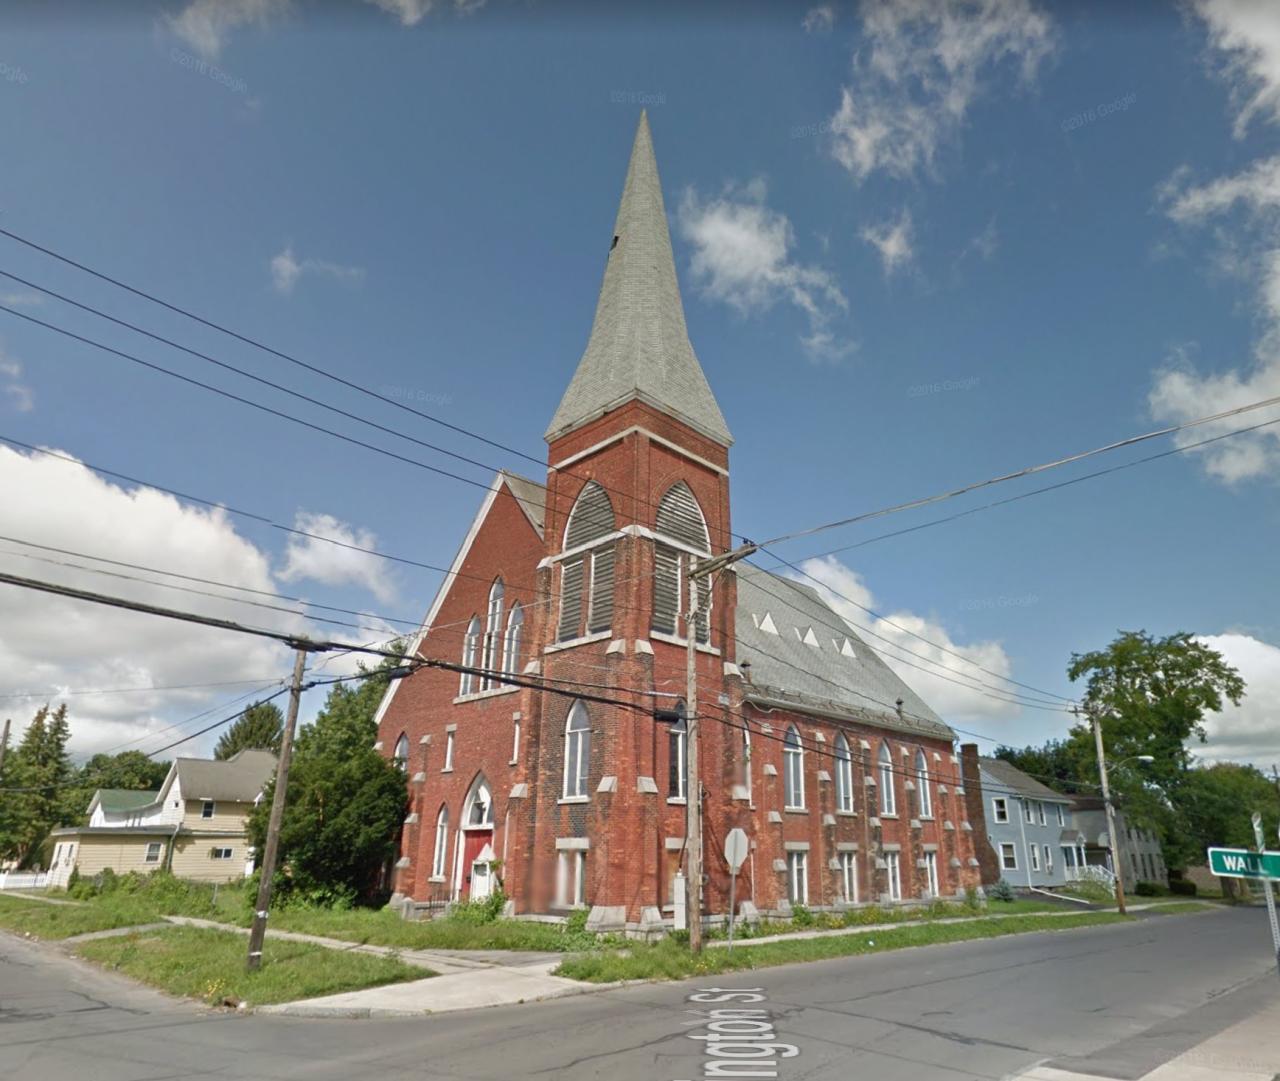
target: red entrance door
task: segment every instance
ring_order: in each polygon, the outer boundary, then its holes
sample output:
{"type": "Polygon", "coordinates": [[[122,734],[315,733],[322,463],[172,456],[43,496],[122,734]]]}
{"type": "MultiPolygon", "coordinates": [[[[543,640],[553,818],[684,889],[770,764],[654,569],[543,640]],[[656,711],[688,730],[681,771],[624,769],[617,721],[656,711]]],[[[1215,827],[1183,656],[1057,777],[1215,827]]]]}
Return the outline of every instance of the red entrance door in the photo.
{"type": "MultiPolygon", "coordinates": [[[[462,895],[464,899],[470,899],[472,886],[473,868],[474,861],[487,844],[491,843],[493,835],[492,830],[473,830],[465,832],[465,840],[463,860],[463,888],[462,895]]],[[[486,896],[488,890],[484,889],[486,896]]]]}

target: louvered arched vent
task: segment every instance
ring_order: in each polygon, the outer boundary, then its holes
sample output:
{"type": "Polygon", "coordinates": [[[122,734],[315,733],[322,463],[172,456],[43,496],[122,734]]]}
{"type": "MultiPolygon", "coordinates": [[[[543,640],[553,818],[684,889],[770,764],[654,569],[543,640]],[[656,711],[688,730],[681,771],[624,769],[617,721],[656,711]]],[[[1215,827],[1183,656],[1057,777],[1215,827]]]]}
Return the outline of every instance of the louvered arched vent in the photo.
{"type": "MultiPolygon", "coordinates": [[[[607,544],[565,560],[561,568],[561,603],[557,631],[558,641],[569,641],[587,634],[601,633],[610,629],[613,615],[614,572],[614,550],[612,544],[607,544]]],[[[581,491],[570,514],[565,533],[564,551],[569,551],[609,536],[615,529],[615,518],[607,493],[597,482],[589,481],[581,491]]]]}
{"type": "Polygon", "coordinates": [[[660,502],[656,518],[656,532],[687,545],[701,552],[710,554],[710,545],[706,524],[700,508],[693,494],[685,482],[680,481],[669,489],[660,502]]]}
{"type": "MultiPolygon", "coordinates": [[[[681,551],[660,541],[655,544],[655,557],[652,629],[666,634],[678,634],[686,601],[682,562],[686,557],[681,551]]],[[[687,484],[681,481],[670,487],[660,502],[655,521],[655,533],[701,553],[710,554],[708,531],[699,505],[687,484]]],[[[696,640],[705,643],[709,641],[711,594],[706,578],[699,581],[699,614],[696,640]]]]}
{"type": "Polygon", "coordinates": [[[614,531],[615,521],[612,507],[606,491],[596,481],[589,481],[582,490],[570,514],[566,529],[564,549],[568,550],[580,546],[614,531]]]}

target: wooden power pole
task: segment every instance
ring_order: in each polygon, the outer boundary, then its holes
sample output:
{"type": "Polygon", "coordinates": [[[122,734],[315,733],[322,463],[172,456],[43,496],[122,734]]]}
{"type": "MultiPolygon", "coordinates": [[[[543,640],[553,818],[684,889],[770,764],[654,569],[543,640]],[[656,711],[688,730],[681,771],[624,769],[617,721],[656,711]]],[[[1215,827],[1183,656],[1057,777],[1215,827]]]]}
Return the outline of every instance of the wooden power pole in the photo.
{"type": "Polygon", "coordinates": [[[1112,854],[1115,865],[1115,893],[1119,914],[1126,914],[1126,902],[1123,883],[1123,863],[1113,804],[1111,799],[1100,719],[1095,709],[1089,711],[1095,738],[1100,778],[1112,854]]]}
{"type": "Polygon", "coordinates": [[[279,835],[284,811],[286,790],[307,651],[304,647],[297,645],[287,714],[282,736],[272,804],[260,873],[259,889],[249,941],[247,968],[252,971],[260,968],[278,849],[279,835]]]}
{"type": "Polygon", "coordinates": [[[693,556],[687,554],[685,561],[689,591],[689,605],[686,620],[686,658],[687,690],[686,694],[687,786],[686,794],[687,816],[686,836],[688,875],[686,903],[691,952],[697,953],[702,951],[703,866],[700,769],[699,758],[699,713],[697,701],[696,644],[699,607],[698,581],[695,577],[695,564],[693,556]]]}

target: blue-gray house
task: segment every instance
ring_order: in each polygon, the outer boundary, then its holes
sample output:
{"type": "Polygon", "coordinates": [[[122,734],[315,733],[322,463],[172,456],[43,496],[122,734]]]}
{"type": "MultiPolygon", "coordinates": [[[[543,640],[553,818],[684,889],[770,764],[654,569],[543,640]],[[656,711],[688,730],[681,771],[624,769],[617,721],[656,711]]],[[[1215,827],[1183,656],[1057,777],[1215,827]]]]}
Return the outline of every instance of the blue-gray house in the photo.
{"type": "Polygon", "coordinates": [[[1084,864],[1085,839],[1076,828],[1073,820],[1071,798],[1057,792],[1003,760],[980,757],[979,765],[988,839],[996,855],[1001,878],[1015,888],[1059,888],[1068,884],[1075,868],[1084,864]]]}

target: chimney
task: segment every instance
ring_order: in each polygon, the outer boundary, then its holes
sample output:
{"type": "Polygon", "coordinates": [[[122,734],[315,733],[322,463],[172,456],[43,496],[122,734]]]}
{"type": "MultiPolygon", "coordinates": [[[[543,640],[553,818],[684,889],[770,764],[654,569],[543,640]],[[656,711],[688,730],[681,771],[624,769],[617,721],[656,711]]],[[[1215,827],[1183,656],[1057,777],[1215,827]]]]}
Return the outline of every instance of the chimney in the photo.
{"type": "Polygon", "coordinates": [[[971,835],[975,856],[979,863],[980,880],[984,889],[993,886],[1001,877],[998,857],[989,840],[985,812],[985,800],[981,783],[978,748],[975,743],[961,744],[961,772],[965,793],[966,814],[972,829],[971,835]]]}
{"type": "Polygon", "coordinates": [[[904,700],[900,697],[896,699],[895,705],[898,718],[900,722],[904,722],[904,713],[903,708],[904,700]]]}

